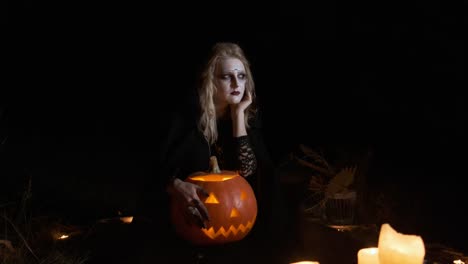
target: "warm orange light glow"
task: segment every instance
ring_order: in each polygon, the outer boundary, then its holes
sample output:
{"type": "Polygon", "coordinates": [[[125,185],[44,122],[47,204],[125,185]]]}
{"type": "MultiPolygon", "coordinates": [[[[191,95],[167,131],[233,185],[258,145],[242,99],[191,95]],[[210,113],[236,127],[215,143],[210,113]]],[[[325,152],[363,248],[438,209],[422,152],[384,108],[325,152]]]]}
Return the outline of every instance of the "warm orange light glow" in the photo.
{"type": "Polygon", "coordinates": [[[224,237],[228,237],[231,233],[235,236],[240,231],[244,233],[252,228],[253,224],[251,221],[248,221],[246,227],[242,224],[240,224],[238,228],[233,227],[235,226],[230,226],[228,230],[227,231],[222,227],[216,232],[215,232],[213,227],[212,227],[208,229],[202,228],[202,230],[206,235],[212,239],[216,239],[218,236],[223,235],[224,237]]]}
{"type": "Polygon", "coordinates": [[[219,204],[219,202],[215,196],[214,193],[210,193],[206,200],[205,199],[205,203],[210,204],[219,204]]]}
{"type": "Polygon", "coordinates": [[[359,250],[358,253],[357,257],[358,261],[358,264],[379,264],[379,255],[378,248],[376,247],[371,247],[369,248],[364,248],[359,250]]]}
{"type": "Polygon", "coordinates": [[[231,212],[230,217],[233,218],[231,217],[236,217],[240,216],[240,214],[238,210],[234,208],[231,210],[231,212]]]}
{"type": "Polygon", "coordinates": [[[205,176],[200,176],[190,177],[191,180],[197,181],[212,182],[216,182],[229,180],[235,177],[237,177],[237,175],[228,176],[218,175],[207,175],[205,176]]]}
{"type": "Polygon", "coordinates": [[[133,219],[133,216],[129,216],[125,217],[120,217],[120,219],[122,222],[127,224],[132,223],[133,219]]]}
{"type": "Polygon", "coordinates": [[[243,191],[242,190],[240,197],[241,200],[243,201],[247,199],[247,194],[243,191]]]}
{"type": "Polygon", "coordinates": [[[62,240],[65,239],[66,239],[70,236],[66,235],[62,235],[58,237],[58,239],[62,240]]]}
{"type": "Polygon", "coordinates": [[[222,171],[215,167],[215,157],[210,158],[210,171],[198,171],[189,175],[184,181],[200,186],[205,192],[201,200],[206,207],[210,218],[205,228],[201,228],[186,221],[185,210],[179,210],[187,206],[178,199],[171,199],[171,221],[180,237],[195,245],[205,245],[224,244],[242,240],[253,228],[257,214],[257,201],[252,187],[249,182],[236,171],[222,170],[222,171]]]}
{"type": "Polygon", "coordinates": [[[315,261],[302,261],[298,262],[290,263],[291,264],[319,264],[319,262],[315,261]]]}
{"type": "Polygon", "coordinates": [[[462,262],[464,261],[457,259],[459,260],[454,260],[453,263],[456,264],[465,264],[465,262],[462,262]]]}
{"type": "Polygon", "coordinates": [[[384,223],[381,227],[378,243],[379,263],[384,264],[390,264],[394,263],[403,264],[419,264],[424,262],[425,250],[424,242],[420,236],[416,235],[399,233],[387,223],[384,223]]]}

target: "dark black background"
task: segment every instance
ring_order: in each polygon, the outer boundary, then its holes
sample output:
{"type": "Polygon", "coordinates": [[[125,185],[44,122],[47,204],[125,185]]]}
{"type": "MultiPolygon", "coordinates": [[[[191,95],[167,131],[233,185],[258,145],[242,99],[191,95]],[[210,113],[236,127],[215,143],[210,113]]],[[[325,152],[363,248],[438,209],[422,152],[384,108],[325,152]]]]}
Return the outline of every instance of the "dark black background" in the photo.
{"type": "Polygon", "coordinates": [[[434,239],[465,248],[466,222],[461,215],[467,211],[465,180],[466,139],[465,52],[466,18],[463,13],[467,3],[450,1],[430,1],[399,4],[392,2],[378,3],[335,2],[329,1],[299,6],[271,3],[256,11],[246,4],[215,6],[215,10],[196,4],[164,8],[160,5],[117,3],[76,3],[45,5],[19,1],[6,3],[2,8],[2,30],[6,70],[2,79],[2,133],[9,136],[2,148],[3,162],[10,180],[2,186],[10,191],[23,188],[23,178],[33,177],[33,191],[44,211],[55,208],[99,216],[120,210],[131,210],[136,207],[142,178],[149,175],[166,113],[177,107],[184,107],[194,87],[196,76],[211,45],[218,41],[234,41],[242,46],[250,59],[257,88],[258,101],[263,110],[265,139],[276,163],[301,143],[327,149],[372,150],[373,158],[369,180],[378,186],[391,184],[409,200],[402,205],[403,217],[414,209],[421,213],[411,216],[416,231],[433,234],[434,239]],[[416,208],[412,208],[412,200],[424,201],[416,208]]]}

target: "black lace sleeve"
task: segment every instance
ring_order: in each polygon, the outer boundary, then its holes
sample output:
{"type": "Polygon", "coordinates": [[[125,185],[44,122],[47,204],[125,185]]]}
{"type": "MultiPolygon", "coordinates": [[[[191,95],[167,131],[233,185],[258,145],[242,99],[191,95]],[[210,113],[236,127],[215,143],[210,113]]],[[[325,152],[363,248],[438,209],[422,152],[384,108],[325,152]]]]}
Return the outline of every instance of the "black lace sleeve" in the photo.
{"type": "Polygon", "coordinates": [[[249,140],[248,136],[240,136],[242,137],[237,137],[235,138],[236,144],[236,148],[239,165],[240,170],[239,173],[241,176],[246,177],[256,172],[257,166],[257,162],[256,157],[249,141],[249,140]]]}

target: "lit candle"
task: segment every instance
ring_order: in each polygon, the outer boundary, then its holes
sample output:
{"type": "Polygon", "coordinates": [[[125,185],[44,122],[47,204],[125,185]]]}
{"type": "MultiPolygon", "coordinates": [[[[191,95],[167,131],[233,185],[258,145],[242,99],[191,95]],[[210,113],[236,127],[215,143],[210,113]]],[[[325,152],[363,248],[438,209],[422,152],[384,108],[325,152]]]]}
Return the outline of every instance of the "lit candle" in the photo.
{"type": "Polygon", "coordinates": [[[364,248],[358,251],[358,264],[379,264],[379,260],[378,249],[379,248],[373,247],[369,248],[364,248]]]}
{"type": "Polygon", "coordinates": [[[133,216],[128,216],[124,217],[120,217],[120,220],[124,223],[128,224],[132,223],[133,219],[133,216]]]}
{"type": "Polygon", "coordinates": [[[380,232],[378,244],[379,256],[380,264],[421,264],[424,262],[425,250],[424,244],[422,239],[420,236],[400,233],[396,231],[388,224],[383,224],[380,232]]]}

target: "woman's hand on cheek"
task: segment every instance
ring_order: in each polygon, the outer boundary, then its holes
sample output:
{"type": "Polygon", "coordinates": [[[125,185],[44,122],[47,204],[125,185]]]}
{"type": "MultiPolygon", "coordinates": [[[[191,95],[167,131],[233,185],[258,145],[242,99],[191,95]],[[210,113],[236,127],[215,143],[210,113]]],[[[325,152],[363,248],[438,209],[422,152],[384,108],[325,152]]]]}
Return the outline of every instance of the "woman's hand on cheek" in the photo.
{"type": "Polygon", "coordinates": [[[246,91],[241,101],[237,104],[231,104],[230,106],[231,110],[231,114],[236,116],[240,114],[244,113],[245,109],[252,103],[252,97],[250,92],[246,91]]]}

